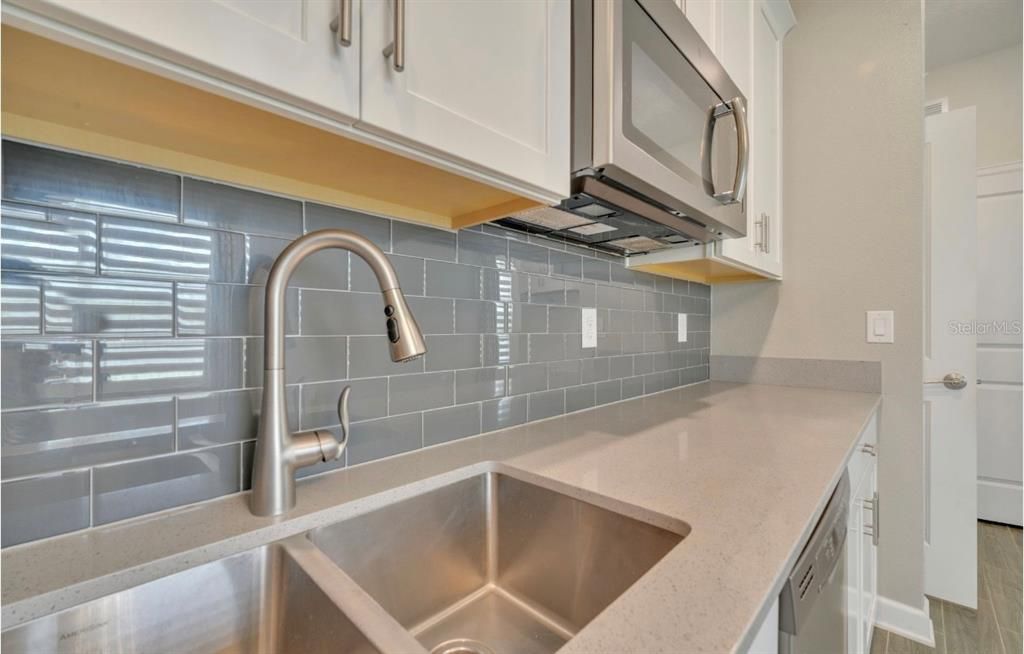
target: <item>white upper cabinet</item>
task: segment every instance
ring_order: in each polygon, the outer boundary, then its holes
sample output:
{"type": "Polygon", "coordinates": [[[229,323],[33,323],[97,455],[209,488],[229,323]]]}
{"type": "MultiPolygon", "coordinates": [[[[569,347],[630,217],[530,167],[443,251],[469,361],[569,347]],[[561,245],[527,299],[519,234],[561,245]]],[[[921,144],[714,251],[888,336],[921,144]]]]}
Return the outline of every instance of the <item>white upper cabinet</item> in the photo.
{"type": "MultiPolygon", "coordinates": [[[[705,42],[714,53],[719,54],[718,45],[718,32],[717,25],[720,19],[719,0],[680,0],[678,3],[683,10],[687,18],[697,31],[705,42]]],[[[746,4],[744,1],[736,4],[746,4]]],[[[729,2],[722,2],[722,4],[729,4],[729,2]]]]}
{"type": "Polygon", "coordinates": [[[480,3],[461,0],[363,0],[362,83],[361,126],[395,136],[411,144],[435,150],[561,196],[569,194],[570,3],[563,0],[488,0],[480,3]],[[382,52],[398,38],[402,69],[397,71],[395,53],[385,56],[382,52]],[[396,30],[395,13],[404,5],[404,28],[396,30]]]}
{"type": "MultiPolygon", "coordinates": [[[[330,24],[338,16],[340,2],[324,0],[134,0],[15,0],[19,6],[66,24],[233,84],[280,99],[349,124],[358,116],[360,36],[358,14],[353,15],[351,46],[339,46],[330,24]]],[[[107,51],[106,55],[135,64],[141,63],[128,52],[107,51]]],[[[358,12],[359,0],[351,0],[352,12],[358,12]]]]}

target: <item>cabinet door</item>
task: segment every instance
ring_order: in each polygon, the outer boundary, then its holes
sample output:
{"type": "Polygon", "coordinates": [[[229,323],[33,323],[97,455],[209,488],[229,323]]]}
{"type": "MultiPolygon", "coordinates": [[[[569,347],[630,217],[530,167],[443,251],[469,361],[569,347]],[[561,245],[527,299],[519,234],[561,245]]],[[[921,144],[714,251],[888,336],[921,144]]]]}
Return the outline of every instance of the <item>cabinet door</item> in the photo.
{"type": "MultiPolygon", "coordinates": [[[[718,29],[717,25],[720,13],[719,8],[720,0],[684,0],[680,5],[689,21],[694,27],[711,50],[721,60],[721,53],[718,47],[718,29]]],[[[726,0],[723,4],[729,4],[730,0],[726,0]]],[[[737,4],[745,4],[743,1],[737,4]]]]}
{"type": "Polygon", "coordinates": [[[875,512],[878,508],[877,497],[877,466],[873,459],[865,472],[861,499],[865,526],[861,551],[861,618],[862,640],[865,650],[869,648],[874,625],[877,594],[877,550],[874,534],[879,524],[875,517],[875,512]]]}
{"type": "Polygon", "coordinates": [[[353,0],[352,46],[338,46],[329,25],[339,14],[338,0],[277,0],[273,2],[255,2],[244,0],[95,0],[15,0],[16,4],[69,25],[221,79],[350,123],[357,117],[359,84],[359,0],[353,0]]]}
{"type": "Polygon", "coordinates": [[[404,28],[398,36],[404,40],[404,68],[396,71],[393,54],[387,57],[382,52],[396,38],[395,0],[364,0],[362,15],[363,41],[361,105],[361,125],[396,137],[564,198],[569,192],[570,3],[560,0],[489,0],[485,2],[467,2],[463,0],[405,0],[404,5],[404,28]]]}
{"type": "Polygon", "coordinates": [[[758,268],[780,277],[782,273],[781,171],[782,167],[780,132],[781,104],[781,44],[777,39],[762,4],[758,3],[755,7],[752,27],[753,35],[753,97],[751,103],[751,189],[747,213],[755,227],[754,237],[758,242],[758,268]]]}
{"type": "Polygon", "coordinates": [[[752,21],[754,8],[756,3],[749,0],[733,0],[719,3],[718,46],[717,55],[730,77],[748,99],[752,97],[752,71],[752,21]]]}
{"type": "Polygon", "coordinates": [[[846,602],[843,610],[846,616],[846,626],[847,654],[857,654],[863,652],[862,605],[861,595],[863,538],[862,534],[863,516],[857,499],[862,491],[860,480],[851,478],[850,505],[846,546],[846,567],[844,584],[846,591],[846,602]]]}

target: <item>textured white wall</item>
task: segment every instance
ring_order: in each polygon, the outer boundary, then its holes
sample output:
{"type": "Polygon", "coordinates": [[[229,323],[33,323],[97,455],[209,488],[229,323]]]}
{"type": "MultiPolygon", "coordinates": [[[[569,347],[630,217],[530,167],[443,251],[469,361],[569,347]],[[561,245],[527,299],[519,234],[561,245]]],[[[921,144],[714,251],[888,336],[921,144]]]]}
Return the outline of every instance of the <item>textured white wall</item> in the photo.
{"type": "Polygon", "coordinates": [[[923,602],[922,337],[922,184],[924,79],[921,7],[920,2],[794,0],[797,25],[784,44],[784,282],[717,286],[713,294],[712,354],[881,361],[884,376],[879,478],[881,503],[880,592],[888,598],[920,608],[923,602]],[[865,344],[865,311],[871,309],[895,310],[895,345],[865,344]]]}
{"type": "Polygon", "coordinates": [[[978,168],[1020,161],[1022,157],[1022,82],[1024,78],[1022,67],[1022,45],[1018,45],[930,71],[926,74],[926,99],[930,101],[948,96],[951,110],[972,106],[977,106],[977,148],[978,168]]]}

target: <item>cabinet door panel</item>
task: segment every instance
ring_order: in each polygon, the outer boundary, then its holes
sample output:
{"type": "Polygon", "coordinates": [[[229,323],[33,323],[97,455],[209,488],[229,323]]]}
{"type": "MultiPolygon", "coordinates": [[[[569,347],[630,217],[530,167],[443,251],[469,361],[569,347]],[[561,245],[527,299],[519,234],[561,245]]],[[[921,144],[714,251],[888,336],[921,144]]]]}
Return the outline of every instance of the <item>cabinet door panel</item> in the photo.
{"type": "MultiPolygon", "coordinates": [[[[327,0],[138,0],[131,2],[112,0],[21,0],[17,4],[70,25],[151,54],[347,122],[353,122],[359,109],[359,21],[353,20],[353,44],[347,48],[337,45],[329,24],[338,14],[338,2],[327,0]]],[[[359,12],[359,0],[354,0],[353,12],[359,12]]]]}
{"type": "Polygon", "coordinates": [[[751,70],[752,33],[751,29],[753,13],[756,3],[740,0],[738,1],[725,1],[720,3],[720,14],[717,55],[730,77],[748,99],[752,97],[751,70]]]}
{"type": "Polygon", "coordinates": [[[405,4],[405,70],[398,72],[381,52],[393,39],[393,2],[385,0],[363,1],[362,124],[561,195],[568,194],[569,146],[569,56],[570,24],[569,3],[552,0],[524,2],[520,0],[490,0],[481,3],[461,0],[407,0],[405,4]]]}
{"type": "Polygon", "coordinates": [[[753,92],[751,125],[752,159],[750,215],[752,221],[760,221],[759,232],[762,245],[759,254],[759,268],[777,275],[781,275],[782,223],[780,196],[781,168],[780,116],[781,112],[781,44],[777,39],[762,6],[755,8],[753,23],[753,92]]]}

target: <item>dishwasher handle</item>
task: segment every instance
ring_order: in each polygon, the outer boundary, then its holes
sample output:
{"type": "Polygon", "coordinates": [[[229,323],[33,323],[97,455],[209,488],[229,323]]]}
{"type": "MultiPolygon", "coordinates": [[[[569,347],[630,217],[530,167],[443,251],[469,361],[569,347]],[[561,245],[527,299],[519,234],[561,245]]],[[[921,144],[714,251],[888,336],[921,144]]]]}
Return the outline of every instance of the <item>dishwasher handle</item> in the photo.
{"type": "Polygon", "coordinates": [[[780,596],[780,629],[791,635],[797,635],[823,589],[828,585],[835,582],[835,573],[844,556],[849,510],[849,474],[844,471],[818,523],[812,532],[807,544],[797,559],[780,596]]]}

